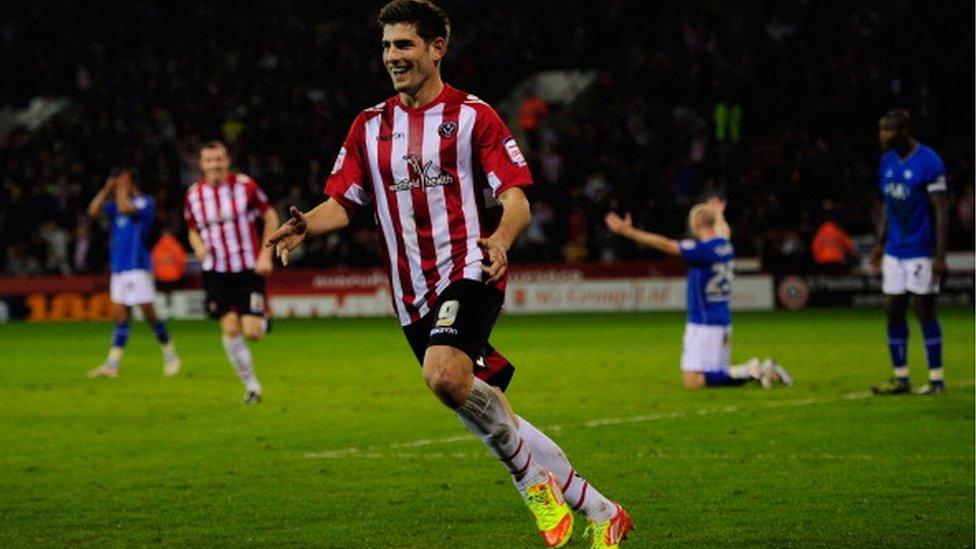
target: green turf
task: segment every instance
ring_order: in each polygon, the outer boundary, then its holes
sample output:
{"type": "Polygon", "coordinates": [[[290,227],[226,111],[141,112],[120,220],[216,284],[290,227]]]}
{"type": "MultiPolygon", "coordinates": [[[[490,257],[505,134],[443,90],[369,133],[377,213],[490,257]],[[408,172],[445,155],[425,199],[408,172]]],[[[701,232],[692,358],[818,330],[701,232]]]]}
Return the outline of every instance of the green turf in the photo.
{"type": "MultiPolygon", "coordinates": [[[[531,521],[503,469],[474,438],[443,442],[464,432],[458,421],[428,393],[393,319],[278,321],[269,339],[253,347],[267,399],[259,406],[240,405],[241,388],[225,360],[214,323],[171,323],[186,372],[176,379],[162,379],[160,355],[145,324],[134,326],[120,379],[88,381],[83,373],[103,359],[111,328],[110,324],[0,324],[0,546],[273,545],[339,547],[541,547],[531,521]],[[428,445],[396,445],[429,438],[428,445]]],[[[630,510],[637,526],[630,546],[896,546],[973,547],[974,534],[974,318],[971,310],[942,311],[949,392],[941,397],[866,397],[864,390],[888,376],[883,317],[879,311],[835,310],[737,314],[733,359],[770,354],[792,370],[799,382],[794,389],[727,389],[690,392],[680,389],[678,367],[683,317],[676,314],[504,317],[492,340],[519,368],[509,396],[516,409],[559,441],[579,471],[630,510]]],[[[916,381],[924,379],[924,362],[917,324],[913,324],[910,354],[916,381]]],[[[580,535],[570,546],[584,546],[580,535]]]]}

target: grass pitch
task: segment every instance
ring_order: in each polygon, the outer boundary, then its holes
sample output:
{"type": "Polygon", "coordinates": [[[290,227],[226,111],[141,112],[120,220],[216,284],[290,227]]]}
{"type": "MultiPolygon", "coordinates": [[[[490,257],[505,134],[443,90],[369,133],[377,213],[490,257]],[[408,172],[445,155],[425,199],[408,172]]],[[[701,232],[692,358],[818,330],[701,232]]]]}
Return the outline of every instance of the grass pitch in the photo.
{"type": "MultiPolygon", "coordinates": [[[[161,357],[147,325],[134,325],[119,379],[88,380],[84,373],[104,358],[111,330],[110,324],[0,324],[0,546],[143,546],[542,547],[530,517],[502,468],[427,391],[394,319],[279,320],[268,340],[252,346],[266,401],[256,407],[239,404],[242,390],[224,356],[214,322],[174,322],[169,326],[183,359],[184,373],[176,379],[161,378],[161,357]]],[[[492,340],[518,367],[509,395],[516,410],[550,433],[594,486],[627,506],[637,524],[630,546],[896,546],[973,547],[974,535],[974,316],[970,310],[942,310],[948,393],[940,397],[869,397],[865,390],[889,374],[882,312],[835,310],[737,314],[732,359],[740,362],[753,355],[775,357],[797,376],[797,387],[767,391],[756,388],[683,391],[678,370],[683,316],[676,314],[503,317],[492,340]]],[[[924,356],[917,324],[911,324],[910,362],[916,384],[925,380],[924,356]]],[[[582,547],[583,520],[570,547],[582,547]]]]}

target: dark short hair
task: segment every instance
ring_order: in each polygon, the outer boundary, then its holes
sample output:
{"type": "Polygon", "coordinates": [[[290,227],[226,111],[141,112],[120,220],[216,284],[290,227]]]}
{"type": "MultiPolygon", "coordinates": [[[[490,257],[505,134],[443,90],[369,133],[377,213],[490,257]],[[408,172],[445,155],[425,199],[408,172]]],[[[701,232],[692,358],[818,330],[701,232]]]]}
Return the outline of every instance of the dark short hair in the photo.
{"type": "Polygon", "coordinates": [[[208,149],[223,148],[224,150],[229,152],[227,145],[221,140],[214,139],[214,140],[205,141],[200,147],[201,154],[203,150],[208,149]]]}
{"type": "Polygon", "coordinates": [[[909,111],[904,109],[893,109],[890,110],[882,116],[881,121],[890,123],[895,129],[900,129],[911,130],[911,124],[912,120],[909,111]]]}
{"type": "Polygon", "coordinates": [[[409,24],[414,26],[418,35],[428,43],[437,38],[443,38],[449,41],[451,28],[449,18],[443,10],[428,0],[392,0],[381,9],[377,21],[380,27],[401,23],[409,24]]]}

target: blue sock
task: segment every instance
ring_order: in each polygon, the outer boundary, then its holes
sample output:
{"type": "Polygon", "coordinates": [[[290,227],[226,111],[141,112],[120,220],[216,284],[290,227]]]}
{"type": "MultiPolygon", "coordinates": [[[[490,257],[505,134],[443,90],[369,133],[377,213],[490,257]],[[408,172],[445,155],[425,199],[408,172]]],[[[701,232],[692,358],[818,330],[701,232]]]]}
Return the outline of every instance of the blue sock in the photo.
{"type": "Polygon", "coordinates": [[[158,319],[152,326],[153,331],[158,341],[162,346],[169,342],[170,338],[164,322],[158,319]]]}
{"type": "MultiPolygon", "coordinates": [[[[941,370],[942,366],[942,335],[940,323],[937,319],[920,323],[924,339],[928,365],[930,372],[933,370],[941,370]]],[[[937,381],[942,382],[940,375],[937,381]]]]}
{"type": "Polygon", "coordinates": [[[116,323],[113,333],[112,340],[112,346],[115,347],[124,348],[126,344],[129,334],[129,326],[128,322],[122,322],[120,323],[116,323]]]}
{"type": "MultiPolygon", "coordinates": [[[[898,369],[905,368],[907,363],[908,333],[909,335],[907,324],[888,324],[887,330],[888,334],[888,342],[891,358],[893,368],[898,369]]],[[[907,382],[909,379],[907,375],[902,376],[896,373],[896,377],[901,381],[907,382]]]]}
{"type": "Polygon", "coordinates": [[[712,387],[717,386],[740,385],[750,380],[746,379],[733,379],[726,370],[722,370],[720,371],[709,371],[703,372],[707,386],[712,387]]]}

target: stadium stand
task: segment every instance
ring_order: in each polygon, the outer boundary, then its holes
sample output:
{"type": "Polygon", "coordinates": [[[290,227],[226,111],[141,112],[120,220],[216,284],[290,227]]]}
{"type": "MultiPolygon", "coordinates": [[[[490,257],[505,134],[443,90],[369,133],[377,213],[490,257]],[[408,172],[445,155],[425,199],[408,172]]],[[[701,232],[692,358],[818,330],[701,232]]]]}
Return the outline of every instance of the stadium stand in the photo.
{"type": "MultiPolygon", "coordinates": [[[[972,20],[916,2],[832,3],[830,10],[802,1],[691,2],[658,9],[650,20],[629,2],[582,3],[570,11],[554,0],[533,2],[445,2],[459,30],[445,77],[450,83],[497,103],[532,73],[555,69],[598,69],[597,81],[568,106],[552,106],[528,155],[536,177],[533,222],[512,257],[548,261],[610,261],[654,256],[610,236],[600,221],[607,209],[633,209],[639,225],[665,233],[681,225],[689,203],[710,191],[727,194],[739,255],[761,256],[766,271],[800,269],[811,264],[810,241],[827,213],[850,235],[871,234],[879,209],[874,173],[879,153],[876,135],[877,116],[893,106],[907,107],[916,115],[919,136],[941,153],[947,164],[951,202],[951,249],[973,249],[973,82],[961,87],[949,74],[973,66],[972,20]]],[[[258,18],[246,10],[227,11],[214,1],[163,8],[151,2],[66,4],[45,0],[14,6],[0,29],[2,97],[11,108],[21,108],[37,97],[66,98],[71,105],[39,128],[14,127],[0,145],[0,273],[12,276],[105,271],[105,228],[83,218],[84,207],[115,162],[135,163],[158,202],[158,226],[181,235],[181,192],[196,178],[195,149],[202,140],[218,137],[230,143],[238,168],[260,181],[282,214],[291,203],[306,209],[319,200],[322,181],[355,112],[390,94],[373,20],[377,6],[335,2],[308,5],[267,3],[258,18]]],[[[360,215],[345,234],[311,242],[293,261],[306,267],[377,265],[371,215],[360,215]]]]}

